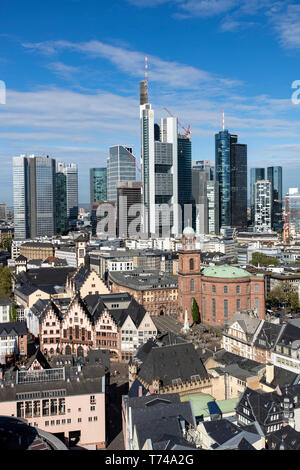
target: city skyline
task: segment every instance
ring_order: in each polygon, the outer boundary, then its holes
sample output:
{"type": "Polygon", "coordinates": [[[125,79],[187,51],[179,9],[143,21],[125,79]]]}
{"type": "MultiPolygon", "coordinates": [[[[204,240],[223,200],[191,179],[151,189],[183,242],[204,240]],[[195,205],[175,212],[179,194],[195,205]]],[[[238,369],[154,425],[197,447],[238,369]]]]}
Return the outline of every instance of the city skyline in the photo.
{"type": "Polygon", "coordinates": [[[289,1],[275,7],[270,1],[254,2],[251,16],[244,1],[239,9],[235,2],[216,1],[208,12],[203,1],[158,2],[134,1],[120,0],[114,7],[98,5],[88,0],[86,7],[80,2],[66,2],[62,5],[54,1],[41,16],[41,6],[35,0],[27,10],[21,3],[17,12],[10,4],[3,8],[3,33],[0,38],[1,48],[0,77],[7,85],[6,105],[0,105],[0,154],[3,165],[0,181],[2,189],[0,199],[12,204],[12,188],[11,165],[12,157],[24,153],[48,154],[59,161],[74,162],[79,165],[80,202],[88,202],[88,167],[103,167],[111,145],[131,145],[138,162],[140,157],[138,114],[138,83],[144,76],[144,56],[148,55],[151,102],[158,118],[168,116],[164,109],[166,105],[185,126],[191,124],[194,160],[212,159],[214,154],[213,135],[221,129],[223,108],[225,111],[225,124],[229,132],[236,133],[248,146],[249,168],[259,166],[262,159],[270,166],[282,165],[285,177],[284,190],[297,186],[298,153],[300,146],[298,131],[300,106],[292,103],[292,82],[298,78],[294,70],[299,44],[288,32],[299,25],[300,7],[289,1]],[[45,18],[55,18],[55,32],[49,28],[45,18]],[[162,17],[168,17],[163,32],[158,20],[162,17]],[[119,28],[126,20],[130,19],[130,28],[119,28]],[[145,35],[143,31],[145,14],[148,21],[145,35]],[[94,11],[94,15],[87,17],[85,10],[94,11]],[[63,12],[62,17],[57,18],[58,7],[63,12]],[[195,14],[191,17],[191,4],[194,4],[195,14]],[[61,20],[68,16],[68,26],[61,20]],[[40,14],[38,27],[34,20],[40,14]],[[182,39],[177,40],[180,27],[182,39]],[[223,47],[227,54],[219,54],[223,47]]]}

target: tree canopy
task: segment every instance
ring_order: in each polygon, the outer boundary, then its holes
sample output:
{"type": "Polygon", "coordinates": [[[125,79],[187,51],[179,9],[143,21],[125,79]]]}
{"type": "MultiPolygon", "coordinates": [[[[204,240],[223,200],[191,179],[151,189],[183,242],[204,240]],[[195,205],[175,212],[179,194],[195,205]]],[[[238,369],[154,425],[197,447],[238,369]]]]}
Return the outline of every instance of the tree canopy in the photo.
{"type": "Polygon", "coordinates": [[[193,298],[192,307],[192,316],[193,320],[195,323],[199,322],[200,318],[199,308],[197,303],[195,299],[196,298],[193,298]]]}
{"type": "Polygon", "coordinates": [[[265,254],[259,252],[255,252],[252,254],[252,258],[251,263],[256,266],[260,265],[263,266],[267,266],[272,265],[277,266],[279,265],[279,261],[277,258],[265,255],[265,254]]]}
{"type": "Polygon", "coordinates": [[[267,303],[271,306],[278,306],[282,305],[289,306],[293,309],[299,308],[299,302],[298,293],[296,292],[288,281],[284,281],[281,285],[278,285],[272,289],[266,299],[267,303]]]}
{"type": "Polygon", "coordinates": [[[10,271],[8,267],[4,267],[0,264],[0,297],[10,297],[11,293],[12,285],[11,275],[10,271]]]}

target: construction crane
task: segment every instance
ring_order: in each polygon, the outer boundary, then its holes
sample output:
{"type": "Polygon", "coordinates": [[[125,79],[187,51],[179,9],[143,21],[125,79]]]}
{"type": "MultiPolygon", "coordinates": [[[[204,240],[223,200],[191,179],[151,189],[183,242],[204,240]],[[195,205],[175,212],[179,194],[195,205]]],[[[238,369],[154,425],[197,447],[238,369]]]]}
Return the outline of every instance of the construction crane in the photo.
{"type": "MultiPolygon", "coordinates": [[[[179,120],[178,119],[178,123],[181,128],[185,131],[185,136],[190,138],[191,137],[191,133],[190,126],[189,124],[187,129],[183,126],[179,120]]],[[[174,117],[174,115],[166,108],[164,108],[165,112],[166,110],[168,114],[172,117],[174,117]]]]}
{"type": "Polygon", "coordinates": [[[136,160],[132,154],[130,153],[126,147],[124,147],[128,155],[128,156],[130,159],[134,164],[136,168],[139,172],[140,174],[141,172],[141,170],[139,166],[137,165],[136,160]]]}

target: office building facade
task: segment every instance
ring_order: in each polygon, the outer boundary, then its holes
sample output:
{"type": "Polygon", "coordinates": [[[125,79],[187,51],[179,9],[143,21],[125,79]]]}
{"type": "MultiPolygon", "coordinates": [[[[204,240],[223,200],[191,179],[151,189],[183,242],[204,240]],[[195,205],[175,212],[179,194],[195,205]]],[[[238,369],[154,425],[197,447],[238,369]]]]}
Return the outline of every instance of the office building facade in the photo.
{"type": "Polygon", "coordinates": [[[256,232],[268,232],[272,230],[272,186],[270,181],[266,180],[262,180],[255,183],[255,209],[254,228],[256,232]]]}
{"type": "Polygon", "coordinates": [[[68,223],[67,200],[67,191],[66,176],[63,172],[56,173],[56,228],[57,234],[63,234],[67,232],[69,227],[68,223]]]}
{"type": "Polygon", "coordinates": [[[282,204],[282,166],[275,166],[273,167],[267,167],[267,180],[271,182],[272,194],[272,202],[273,200],[272,209],[272,228],[277,230],[282,228],[282,221],[283,219],[281,214],[283,205],[282,204]]]}
{"type": "Polygon", "coordinates": [[[216,180],[219,185],[219,223],[220,227],[224,226],[239,227],[247,227],[247,146],[244,144],[239,144],[237,135],[230,134],[228,130],[224,130],[215,135],[215,170],[216,180]]]}
{"type": "Polygon", "coordinates": [[[125,181],[117,183],[117,233],[120,238],[133,238],[136,234],[141,232],[141,182],[137,181],[125,181]]]}
{"type": "Polygon", "coordinates": [[[30,209],[29,204],[30,199],[29,176],[29,166],[28,157],[21,155],[18,157],[13,157],[13,186],[14,208],[14,239],[19,240],[30,238],[30,209]]]}
{"type": "Polygon", "coordinates": [[[69,227],[75,227],[78,215],[78,169],[77,164],[71,163],[66,165],[63,163],[57,163],[57,173],[63,173],[66,177],[66,191],[67,211],[68,223],[69,227]]]}
{"type": "Polygon", "coordinates": [[[109,152],[109,156],[107,160],[107,200],[116,204],[117,204],[117,183],[121,181],[136,181],[136,160],[132,153],[132,148],[121,145],[118,145],[110,147],[109,152]]]}
{"type": "Polygon", "coordinates": [[[142,231],[145,236],[153,234],[160,236],[164,233],[175,234],[179,233],[178,189],[178,161],[177,118],[171,117],[161,119],[161,125],[154,125],[154,111],[150,103],[148,103],[148,96],[144,81],[140,83],[140,116],[141,138],[141,161],[142,183],[142,231]]]}
{"type": "Polygon", "coordinates": [[[183,135],[179,134],[178,137],[178,201],[182,211],[181,228],[180,234],[186,226],[191,226],[196,229],[196,222],[195,201],[193,197],[192,184],[192,145],[190,136],[183,135]]]}
{"type": "Polygon", "coordinates": [[[251,220],[252,224],[254,223],[255,205],[255,183],[258,181],[265,180],[265,169],[263,168],[251,168],[250,173],[250,198],[251,216],[251,220]]]}
{"type": "Polygon", "coordinates": [[[107,168],[90,168],[90,203],[97,202],[102,202],[107,200],[107,168]]]}

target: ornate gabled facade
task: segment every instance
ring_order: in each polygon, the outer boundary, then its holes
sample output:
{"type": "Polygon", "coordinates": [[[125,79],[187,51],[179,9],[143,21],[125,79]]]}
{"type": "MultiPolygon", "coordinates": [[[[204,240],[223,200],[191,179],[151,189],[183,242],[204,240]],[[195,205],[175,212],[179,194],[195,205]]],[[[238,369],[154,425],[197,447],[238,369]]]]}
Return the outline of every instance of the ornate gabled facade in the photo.
{"type": "Polygon", "coordinates": [[[73,294],[79,293],[82,298],[86,297],[87,295],[91,295],[95,294],[99,295],[111,293],[103,281],[95,271],[91,271],[83,266],[79,266],[76,271],[67,277],[66,286],[66,290],[68,294],[73,294]]]}
{"type": "Polygon", "coordinates": [[[41,351],[48,356],[59,354],[86,356],[90,349],[106,349],[110,351],[111,360],[128,361],[138,345],[157,335],[157,330],[149,315],[145,311],[129,294],[112,294],[102,296],[91,294],[82,299],[77,293],[71,301],[65,304],[52,301],[39,301],[32,309],[39,325],[39,335],[41,351]]]}

